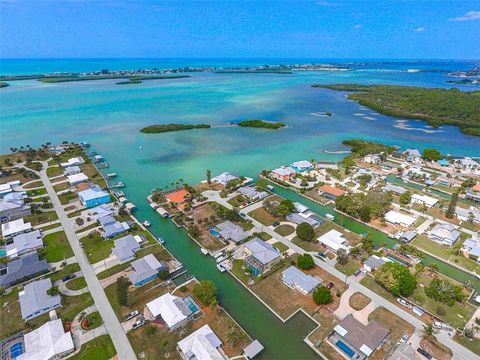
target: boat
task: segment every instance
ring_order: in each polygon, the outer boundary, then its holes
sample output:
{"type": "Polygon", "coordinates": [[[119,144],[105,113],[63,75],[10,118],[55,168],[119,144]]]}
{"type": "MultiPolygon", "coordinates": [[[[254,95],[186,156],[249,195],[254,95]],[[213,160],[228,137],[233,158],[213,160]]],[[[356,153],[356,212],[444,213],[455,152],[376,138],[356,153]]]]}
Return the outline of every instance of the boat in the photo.
{"type": "Polygon", "coordinates": [[[201,251],[204,256],[205,254],[205,256],[209,254],[209,253],[206,249],[202,248],[200,248],[200,252],[201,251]]]}
{"type": "Polygon", "coordinates": [[[145,222],[144,220],[142,224],[146,227],[149,227],[151,224],[148,220],[145,220],[145,222]]]}
{"type": "Polygon", "coordinates": [[[108,173],[106,176],[107,179],[111,179],[117,176],[117,173],[108,173]]]}
{"type": "Polygon", "coordinates": [[[116,191],[115,194],[117,197],[123,197],[126,195],[122,192],[124,191],[116,191]]]}
{"type": "Polygon", "coordinates": [[[118,181],[120,182],[116,182],[118,183],[112,186],[113,187],[117,188],[121,188],[125,187],[125,185],[122,181],[118,181]]]}
{"type": "Polygon", "coordinates": [[[156,238],[158,239],[159,243],[163,245],[165,242],[166,241],[162,238],[160,237],[156,238]]]}
{"type": "Polygon", "coordinates": [[[217,269],[222,273],[226,271],[227,271],[226,267],[221,264],[217,264],[217,269]]]}
{"type": "Polygon", "coordinates": [[[227,256],[225,255],[223,255],[217,258],[216,259],[216,263],[219,264],[227,259],[227,256]]]}
{"type": "Polygon", "coordinates": [[[108,168],[109,166],[109,164],[107,163],[101,163],[97,165],[99,169],[100,168],[108,168]]]}

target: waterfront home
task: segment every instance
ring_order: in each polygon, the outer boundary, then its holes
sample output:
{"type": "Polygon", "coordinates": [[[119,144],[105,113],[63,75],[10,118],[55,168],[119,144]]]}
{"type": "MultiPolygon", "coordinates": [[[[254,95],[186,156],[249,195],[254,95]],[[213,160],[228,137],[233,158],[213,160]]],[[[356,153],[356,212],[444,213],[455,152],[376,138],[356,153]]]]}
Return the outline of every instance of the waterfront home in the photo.
{"type": "Polygon", "coordinates": [[[411,216],[392,210],[391,210],[386,213],[384,217],[386,221],[392,224],[397,224],[409,227],[415,223],[416,219],[415,217],[411,216]]]}
{"type": "Polygon", "coordinates": [[[294,202],[295,211],[298,213],[304,213],[308,212],[309,208],[306,206],[298,202],[294,202]]]}
{"type": "Polygon", "coordinates": [[[36,252],[34,252],[20,257],[7,263],[5,267],[0,268],[0,288],[7,288],[19,282],[33,277],[38,274],[47,272],[49,270],[49,266],[46,260],[40,260],[36,252]]]}
{"type": "Polygon", "coordinates": [[[313,164],[311,162],[304,160],[302,160],[300,161],[294,162],[288,166],[297,173],[302,173],[312,171],[314,168],[313,164]]]}
{"type": "Polygon", "coordinates": [[[476,207],[471,206],[469,209],[458,207],[455,208],[455,213],[458,219],[462,221],[466,221],[471,222],[480,223],[480,209],[476,207]]]}
{"type": "Polygon", "coordinates": [[[367,154],[367,155],[363,157],[363,162],[371,164],[379,164],[382,160],[381,155],[379,154],[367,154]]]}
{"type": "Polygon", "coordinates": [[[269,195],[267,192],[263,191],[257,191],[254,187],[248,186],[242,186],[237,189],[238,192],[249,199],[250,201],[254,201],[262,199],[268,196],[269,195]]]}
{"type": "Polygon", "coordinates": [[[471,172],[477,169],[480,165],[478,162],[469,157],[465,157],[460,159],[456,159],[454,162],[455,167],[458,168],[462,169],[468,172],[471,172]]]}
{"type": "Polygon", "coordinates": [[[30,205],[24,203],[27,196],[25,192],[13,192],[5,195],[0,201],[0,223],[3,223],[21,218],[27,216],[31,214],[31,209],[30,205]]]}
{"type": "Polygon", "coordinates": [[[403,154],[408,162],[412,162],[416,163],[420,162],[421,158],[421,154],[419,150],[417,149],[408,149],[404,151],[403,154]]]}
{"type": "MultiPolygon", "coordinates": [[[[140,248],[140,243],[135,237],[131,235],[127,235],[114,241],[114,247],[111,252],[116,256],[120,263],[123,263],[135,259],[135,254],[140,248]]],[[[141,243],[141,238],[140,241],[141,243]]]]}
{"type": "Polygon", "coordinates": [[[78,192],[79,199],[83,206],[90,208],[110,202],[110,196],[108,192],[104,191],[98,186],[95,185],[88,189],[83,191],[78,192]]]}
{"type": "Polygon", "coordinates": [[[222,355],[221,349],[222,343],[221,341],[208,325],[204,325],[177,343],[177,349],[183,360],[224,360],[228,357],[222,355]]]}
{"type": "Polygon", "coordinates": [[[471,188],[467,190],[466,195],[466,199],[478,202],[480,202],[480,184],[477,184],[471,188]]]}
{"type": "Polygon", "coordinates": [[[168,271],[168,266],[165,262],[161,262],[157,260],[153,254],[148,254],[142,258],[134,261],[131,264],[134,270],[134,272],[128,275],[129,280],[135,287],[139,287],[155,279],[160,271],[168,271]]]}
{"type": "Polygon", "coordinates": [[[332,333],[328,336],[328,340],[339,353],[347,355],[349,358],[363,360],[369,357],[383,342],[389,333],[388,329],[384,328],[381,324],[376,321],[370,321],[366,326],[364,325],[354,318],[352,314],[348,314],[338,325],[336,325],[332,333]]]}
{"type": "Polygon", "coordinates": [[[4,196],[9,193],[13,192],[15,187],[17,187],[21,185],[21,183],[19,180],[15,180],[15,181],[8,182],[4,184],[0,184],[0,197],[4,196]]]}
{"type": "Polygon", "coordinates": [[[432,174],[429,173],[424,171],[417,167],[411,167],[404,171],[408,177],[415,179],[430,179],[432,175],[432,174]]]}
{"type": "Polygon", "coordinates": [[[383,190],[387,192],[391,192],[397,194],[397,195],[401,195],[407,191],[404,187],[396,185],[389,183],[387,183],[383,188],[383,190]]]}
{"type": "Polygon", "coordinates": [[[295,171],[287,167],[281,167],[271,171],[271,173],[272,177],[281,181],[286,182],[290,181],[291,179],[296,173],[295,171]]]}
{"type": "Polygon", "coordinates": [[[450,165],[449,161],[445,159],[439,159],[441,160],[437,160],[437,164],[441,166],[442,167],[446,167],[450,165]]]}
{"type": "Polygon", "coordinates": [[[81,171],[80,167],[76,166],[69,166],[64,169],[63,174],[66,176],[68,176],[80,173],[81,171]]]}
{"type": "Polygon", "coordinates": [[[311,225],[314,229],[320,225],[320,222],[314,218],[303,213],[291,213],[286,216],[286,220],[294,223],[298,225],[302,224],[303,223],[307,223],[311,225]]]}
{"type": "Polygon", "coordinates": [[[288,268],[282,272],[282,279],[283,283],[292,289],[296,289],[305,295],[310,294],[320,283],[320,281],[310,275],[306,274],[294,266],[293,265],[288,268]]]}
{"type": "Polygon", "coordinates": [[[331,200],[335,200],[336,198],[345,194],[346,192],[345,190],[332,186],[326,184],[321,186],[320,186],[318,190],[319,194],[324,197],[331,200]]]}
{"type": "Polygon", "coordinates": [[[399,240],[403,242],[408,243],[412,241],[417,235],[418,234],[414,231],[408,230],[410,231],[400,231],[396,233],[394,237],[399,240]]]}
{"type": "Polygon", "coordinates": [[[146,306],[156,321],[163,322],[167,326],[168,330],[174,330],[184,325],[193,318],[194,312],[191,308],[195,308],[199,309],[199,306],[192,301],[194,300],[189,297],[186,299],[167,293],[147,303],[146,306]],[[189,306],[190,303],[195,306],[189,306]]]}
{"type": "Polygon", "coordinates": [[[380,164],[380,165],[382,169],[389,171],[394,169],[398,169],[402,165],[394,162],[389,161],[385,161],[380,164]]]}
{"type": "Polygon", "coordinates": [[[66,168],[72,166],[76,166],[80,165],[84,163],[84,161],[82,157],[75,157],[67,160],[67,162],[61,163],[61,167],[66,168]]]}
{"type": "Polygon", "coordinates": [[[469,239],[465,240],[462,246],[461,251],[462,253],[465,257],[477,262],[480,262],[480,238],[477,236],[469,239]]]}
{"type": "Polygon", "coordinates": [[[24,352],[20,355],[16,357],[16,360],[54,360],[62,358],[73,352],[75,348],[73,343],[72,336],[70,331],[65,332],[61,319],[49,321],[38,328],[25,334],[23,338],[24,346],[24,352]]]}
{"type": "Polygon", "coordinates": [[[108,215],[100,218],[98,220],[103,229],[103,233],[102,235],[104,239],[108,239],[114,237],[123,233],[129,230],[131,228],[127,222],[120,222],[116,220],[112,215],[108,215]]]}
{"type": "Polygon", "coordinates": [[[375,255],[371,255],[370,257],[366,259],[363,265],[364,270],[368,272],[371,272],[375,270],[387,262],[385,258],[381,258],[375,255]]]}
{"type": "Polygon", "coordinates": [[[237,176],[228,172],[224,172],[220,174],[210,179],[213,183],[217,183],[222,185],[225,187],[227,186],[229,182],[236,180],[240,180],[241,179],[237,176]]]}
{"type": "Polygon", "coordinates": [[[429,208],[430,208],[437,204],[438,203],[438,199],[429,196],[417,194],[413,194],[411,198],[411,203],[413,204],[415,203],[423,205],[429,208]]]}
{"type": "Polygon", "coordinates": [[[81,173],[78,173],[67,176],[68,181],[71,186],[79,184],[84,182],[88,182],[89,178],[84,173],[80,172],[81,173]]]}
{"type": "Polygon", "coordinates": [[[27,232],[31,231],[32,227],[30,222],[25,223],[23,219],[18,219],[2,224],[1,226],[2,234],[5,240],[11,238],[16,235],[27,232]]]}
{"type": "Polygon", "coordinates": [[[221,237],[225,240],[229,240],[233,241],[238,244],[248,238],[251,235],[240,226],[235,224],[228,220],[222,223],[221,223],[216,226],[219,232],[221,237]]]}
{"type": "Polygon", "coordinates": [[[13,258],[20,256],[44,246],[40,230],[35,230],[30,232],[18,234],[19,235],[14,236],[11,242],[7,243],[6,248],[6,256],[12,259],[13,258]]]}
{"type": "Polygon", "coordinates": [[[327,161],[323,162],[319,161],[317,162],[316,163],[316,168],[320,170],[321,169],[331,169],[335,170],[338,169],[338,165],[334,162],[329,162],[327,161]]]}
{"type": "Polygon", "coordinates": [[[245,258],[245,262],[244,266],[255,276],[257,276],[264,272],[269,270],[273,264],[277,263],[281,259],[281,255],[279,251],[271,245],[263,241],[258,238],[254,238],[245,244],[244,248],[245,258]]]}
{"type": "Polygon", "coordinates": [[[348,240],[344,237],[342,233],[334,229],[333,229],[328,232],[324,234],[317,238],[318,241],[330,250],[337,254],[338,249],[342,249],[349,253],[350,247],[348,244],[348,240]]]}
{"type": "Polygon", "coordinates": [[[445,223],[443,224],[437,224],[427,233],[429,238],[434,241],[443,244],[451,246],[458,240],[461,234],[456,225],[450,224],[445,223]]]}
{"type": "Polygon", "coordinates": [[[61,295],[49,295],[48,292],[52,287],[52,282],[50,278],[46,278],[29,283],[19,293],[19,301],[21,310],[22,318],[26,321],[30,320],[61,306],[61,295]]]}
{"type": "Polygon", "coordinates": [[[92,208],[89,210],[88,215],[92,217],[96,220],[97,220],[102,217],[109,215],[113,215],[115,213],[114,208],[114,204],[110,203],[106,203],[108,204],[103,204],[92,208]]]}
{"type": "Polygon", "coordinates": [[[187,200],[189,199],[191,195],[186,189],[182,188],[165,193],[164,195],[168,202],[169,202],[176,206],[178,209],[183,211],[187,204],[187,200]]]}

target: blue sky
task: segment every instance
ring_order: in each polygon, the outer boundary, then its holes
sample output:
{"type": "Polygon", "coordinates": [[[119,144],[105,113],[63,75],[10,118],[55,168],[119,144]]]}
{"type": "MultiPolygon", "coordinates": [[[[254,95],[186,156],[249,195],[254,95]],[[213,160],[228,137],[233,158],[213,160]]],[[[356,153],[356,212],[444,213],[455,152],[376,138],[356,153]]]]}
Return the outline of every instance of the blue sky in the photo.
{"type": "Polygon", "coordinates": [[[225,57],[246,58],[262,57],[301,58],[403,58],[480,59],[480,1],[241,1],[171,1],[71,0],[0,0],[0,58],[166,57],[219,58],[225,57]]]}

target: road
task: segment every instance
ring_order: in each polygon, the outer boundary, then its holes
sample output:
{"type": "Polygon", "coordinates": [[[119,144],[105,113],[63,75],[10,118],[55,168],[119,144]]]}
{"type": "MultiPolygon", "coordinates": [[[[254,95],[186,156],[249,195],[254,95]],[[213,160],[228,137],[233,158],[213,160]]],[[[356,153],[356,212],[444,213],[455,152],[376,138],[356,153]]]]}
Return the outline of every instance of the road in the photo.
{"type": "Polygon", "coordinates": [[[59,199],[46,173],[47,162],[43,162],[44,167],[42,171],[37,173],[44,184],[53,206],[61,223],[74,254],[78,262],[90,292],[94,300],[96,307],[100,314],[104,322],[105,327],[110,336],[118,354],[119,359],[124,360],[132,360],[137,358],[125,333],[110,304],[101,285],[80,246],[78,237],[74,231],[70,220],[67,216],[59,199]]]}
{"type": "MultiPolygon", "coordinates": [[[[321,260],[317,256],[312,256],[317,266],[320,267],[336,277],[343,280],[354,290],[362,293],[370,298],[377,306],[382,306],[414,326],[416,335],[421,336],[425,324],[417,318],[359,283],[357,278],[352,276],[347,278],[346,275],[337,270],[332,264],[321,260]]],[[[257,202],[241,210],[247,219],[251,220],[255,227],[269,234],[299,254],[309,253],[308,252],[277,233],[271,228],[262,224],[248,215],[249,212],[262,206],[262,202],[257,202]]],[[[440,332],[435,335],[439,342],[451,349],[453,354],[453,359],[464,360],[480,359],[480,357],[451,339],[446,332],[440,332]]],[[[230,209],[234,208],[225,199],[220,197],[218,192],[214,191],[206,191],[202,194],[207,197],[210,201],[215,201],[230,209]]]]}

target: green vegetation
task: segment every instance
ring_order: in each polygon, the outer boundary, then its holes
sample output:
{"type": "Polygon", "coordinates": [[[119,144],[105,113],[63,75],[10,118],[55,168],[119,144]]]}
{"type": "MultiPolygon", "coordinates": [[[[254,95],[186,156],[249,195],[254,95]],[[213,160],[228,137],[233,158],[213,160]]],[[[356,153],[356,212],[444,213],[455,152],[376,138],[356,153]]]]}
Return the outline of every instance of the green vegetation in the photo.
{"type": "Polygon", "coordinates": [[[73,252],[68,241],[64,232],[62,231],[58,231],[47,235],[43,238],[44,246],[39,252],[43,258],[50,262],[57,262],[62,260],[67,259],[73,256],[73,252]]]}
{"type": "Polygon", "coordinates": [[[83,277],[78,277],[68,281],[65,285],[68,289],[73,290],[79,290],[85,288],[87,285],[84,277],[82,276],[83,277]]]}
{"type": "Polygon", "coordinates": [[[82,322],[82,327],[85,325],[88,330],[94,329],[100,326],[103,322],[101,317],[98,311],[94,311],[96,312],[91,313],[86,316],[85,317],[82,322]]]}
{"type": "Polygon", "coordinates": [[[314,300],[317,305],[322,305],[329,304],[332,300],[332,296],[330,291],[331,290],[324,286],[319,286],[313,293],[313,298],[314,300]]]}
{"type": "Polygon", "coordinates": [[[391,204],[392,198],[391,194],[386,194],[380,191],[372,190],[366,194],[362,193],[347,194],[337,197],[335,203],[336,206],[339,210],[344,212],[351,216],[359,219],[365,222],[369,222],[374,218],[382,217],[389,209],[391,204]]]}
{"type": "Polygon", "coordinates": [[[271,200],[265,200],[264,202],[264,206],[267,211],[275,216],[281,216],[283,217],[291,213],[295,210],[295,206],[291,200],[283,199],[282,198],[279,205],[277,205],[277,200],[269,201],[271,200]]]}
{"type": "Polygon", "coordinates": [[[297,265],[300,269],[307,270],[312,269],[315,265],[314,261],[311,255],[306,253],[303,255],[298,256],[297,261],[297,265]]]}
{"type": "Polygon", "coordinates": [[[407,191],[400,195],[399,200],[400,204],[404,205],[408,205],[411,201],[411,199],[412,195],[410,191],[407,191]]]}
{"type": "Polygon", "coordinates": [[[157,125],[153,125],[145,127],[140,130],[140,132],[145,133],[161,133],[168,132],[181,131],[195,129],[201,129],[210,128],[211,126],[207,124],[199,124],[195,125],[191,124],[159,124],[157,125]]]}
{"type": "Polygon", "coordinates": [[[283,224],[278,226],[277,226],[274,231],[280,235],[282,236],[286,236],[290,235],[295,232],[295,228],[292,226],[288,224],[283,224]]]}
{"type": "Polygon", "coordinates": [[[274,247],[282,253],[287,252],[289,248],[286,245],[279,241],[279,242],[274,243],[272,246],[274,247]]]}
{"type": "Polygon", "coordinates": [[[385,145],[368,141],[356,139],[350,140],[345,140],[341,143],[346,146],[351,147],[351,152],[361,157],[365,156],[369,154],[379,154],[383,152],[386,153],[391,153],[395,151],[395,147],[385,145]]]}
{"type": "Polygon", "coordinates": [[[350,258],[346,263],[342,264],[339,263],[335,264],[335,268],[343,273],[348,276],[352,275],[358,270],[362,267],[361,261],[350,258]]]}
{"type": "Polygon", "coordinates": [[[449,125],[458,126],[463,133],[480,137],[480,91],[465,92],[457,89],[444,89],[389,85],[368,85],[337,84],[333,85],[312,85],[318,87],[341,91],[354,91],[347,97],[381,113],[391,116],[425,120],[432,126],[449,125]]]}
{"type": "Polygon", "coordinates": [[[296,234],[301,240],[306,241],[313,241],[315,238],[315,232],[312,226],[305,222],[297,226],[296,230],[296,234]]]}
{"type": "Polygon", "coordinates": [[[279,122],[273,122],[262,120],[245,120],[238,123],[238,126],[243,127],[265,128],[268,129],[277,129],[287,126],[283,123],[279,122]]]}
{"type": "Polygon", "coordinates": [[[126,277],[120,276],[122,277],[117,278],[116,284],[117,296],[117,300],[119,304],[123,306],[127,306],[128,304],[128,288],[130,284],[130,282],[126,277]]]}
{"type": "Polygon", "coordinates": [[[107,360],[112,358],[116,353],[113,343],[108,335],[102,335],[82,345],[80,352],[71,358],[73,360],[107,360]]]}
{"type": "Polygon", "coordinates": [[[431,148],[427,148],[423,150],[422,158],[426,160],[435,161],[442,159],[442,156],[440,152],[436,149],[431,148]]]}
{"type": "Polygon", "coordinates": [[[455,285],[446,280],[441,280],[435,277],[431,282],[425,289],[425,294],[429,297],[433,299],[446,304],[452,306],[457,302],[461,303],[465,300],[465,296],[463,292],[463,288],[461,286],[455,285]]]}
{"type": "Polygon", "coordinates": [[[108,75],[98,75],[84,76],[76,75],[66,76],[44,77],[33,77],[40,81],[46,83],[59,83],[63,82],[84,81],[98,80],[119,79],[128,79],[132,81],[150,80],[157,79],[172,79],[190,77],[187,75],[161,76],[153,76],[155,75],[147,76],[143,76],[141,75],[130,77],[123,75],[115,75],[112,74],[108,75]]]}
{"type": "Polygon", "coordinates": [[[209,280],[202,280],[193,287],[193,294],[205,305],[213,305],[217,303],[216,295],[217,293],[217,289],[213,282],[209,280]]]}
{"type": "Polygon", "coordinates": [[[417,282],[416,278],[406,267],[395,262],[387,262],[378,268],[375,272],[375,281],[396,296],[402,295],[403,296],[410,296],[416,288],[417,282]]]}

